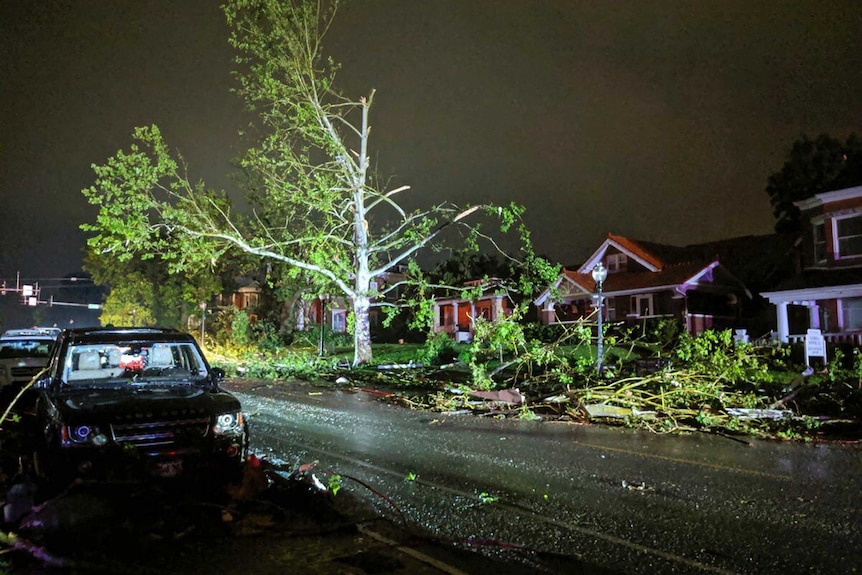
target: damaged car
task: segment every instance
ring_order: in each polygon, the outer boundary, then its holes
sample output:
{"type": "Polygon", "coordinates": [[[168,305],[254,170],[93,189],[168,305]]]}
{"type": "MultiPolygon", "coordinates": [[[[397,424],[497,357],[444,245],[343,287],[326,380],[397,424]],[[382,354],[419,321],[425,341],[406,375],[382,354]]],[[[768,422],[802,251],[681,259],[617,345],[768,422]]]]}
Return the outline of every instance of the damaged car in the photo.
{"type": "Polygon", "coordinates": [[[63,331],[58,337],[45,374],[35,383],[32,440],[32,467],[37,477],[54,482],[64,482],[76,479],[102,479],[143,477],[192,478],[228,483],[240,476],[248,449],[248,426],[237,398],[220,387],[225,371],[210,366],[195,339],[188,334],[175,330],[151,328],[95,328],[63,331]]]}

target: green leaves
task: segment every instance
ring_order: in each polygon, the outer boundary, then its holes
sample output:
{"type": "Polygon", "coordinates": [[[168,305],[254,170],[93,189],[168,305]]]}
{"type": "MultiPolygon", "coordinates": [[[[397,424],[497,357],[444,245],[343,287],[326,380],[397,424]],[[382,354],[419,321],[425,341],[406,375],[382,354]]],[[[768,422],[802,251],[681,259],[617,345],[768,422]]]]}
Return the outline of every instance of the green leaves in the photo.
{"type": "MultiPolygon", "coordinates": [[[[195,275],[203,270],[218,271],[221,261],[238,252],[255,264],[275,262],[299,271],[281,273],[284,278],[306,280],[306,289],[337,293],[355,306],[349,320],[355,329],[355,364],[370,361],[369,298],[383,299],[371,287],[371,280],[415,259],[421,250],[439,249],[445,229],[461,232],[460,245],[477,251],[482,240],[503,254],[495,239],[473,219],[482,215],[498,218],[501,232],[516,231],[523,245],[519,254],[505,254],[507,265],[532,270],[521,274],[521,287],[527,294],[552,268],[532,254],[528,231],[521,221],[524,208],[513,204],[505,207],[479,206],[460,208],[445,201],[409,212],[398,202],[409,186],[388,187],[387,179],[372,171],[370,116],[373,95],[351,99],[338,91],[335,82],[338,65],[324,55],[322,43],[339,3],[335,0],[230,0],[222,7],[231,30],[229,42],[236,51],[236,92],[257,117],[244,133],[256,136],[239,161],[251,213],[236,214],[227,195],[190,180],[183,159],[168,147],[156,125],[135,129],[130,147],[94,167],[95,184],[82,192],[99,211],[95,222],[81,227],[92,234],[87,247],[94,253],[112,257],[119,262],[154,259],[172,271],[195,275]]],[[[414,301],[382,302],[393,306],[412,305],[419,321],[431,319],[430,287],[419,285],[414,301]]],[[[422,282],[420,273],[411,273],[411,278],[422,282]]]]}

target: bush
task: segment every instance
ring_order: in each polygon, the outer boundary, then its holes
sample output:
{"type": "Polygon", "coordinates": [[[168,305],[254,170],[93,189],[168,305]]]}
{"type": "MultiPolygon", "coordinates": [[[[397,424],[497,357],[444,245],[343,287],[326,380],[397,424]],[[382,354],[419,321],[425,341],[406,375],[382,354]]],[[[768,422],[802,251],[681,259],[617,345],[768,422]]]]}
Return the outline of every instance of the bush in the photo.
{"type": "Polygon", "coordinates": [[[454,361],[459,357],[460,347],[447,333],[439,332],[429,336],[421,350],[419,356],[419,361],[427,365],[441,365],[450,363],[454,361]]]}

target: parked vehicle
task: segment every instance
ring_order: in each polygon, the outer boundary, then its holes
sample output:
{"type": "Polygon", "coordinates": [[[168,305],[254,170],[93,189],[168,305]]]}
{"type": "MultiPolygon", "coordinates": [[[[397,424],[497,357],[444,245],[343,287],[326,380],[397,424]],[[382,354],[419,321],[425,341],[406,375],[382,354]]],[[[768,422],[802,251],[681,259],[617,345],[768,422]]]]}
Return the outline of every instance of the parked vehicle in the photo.
{"type": "Polygon", "coordinates": [[[248,427],[238,399],[218,386],[225,375],[222,369],[210,367],[197,343],[190,335],[174,330],[147,328],[93,328],[62,331],[50,357],[47,373],[35,383],[33,449],[33,468],[38,477],[53,481],[68,481],[76,478],[113,479],[157,476],[211,479],[226,483],[238,478],[247,455],[248,427]]]}
{"type": "Polygon", "coordinates": [[[46,335],[55,339],[62,331],[62,329],[58,327],[43,327],[35,326],[31,328],[15,329],[8,330],[4,332],[2,337],[11,337],[25,335],[46,335]]]}
{"type": "Polygon", "coordinates": [[[40,328],[6,330],[0,338],[0,395],[4,402],[10,400],[22,388],[32,380],[48,363],[50,352],[56,337],[56,333],[40,328]]]}

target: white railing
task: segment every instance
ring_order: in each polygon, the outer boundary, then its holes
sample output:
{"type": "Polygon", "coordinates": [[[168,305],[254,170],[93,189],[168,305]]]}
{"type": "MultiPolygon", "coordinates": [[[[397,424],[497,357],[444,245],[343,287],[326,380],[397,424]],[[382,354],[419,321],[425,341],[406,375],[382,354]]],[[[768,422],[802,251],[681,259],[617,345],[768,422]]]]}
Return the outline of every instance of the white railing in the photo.
{"type": "MultiPolygon", "coordinates": [[[[827,343],[840,344],[850,344],[860,346],[862,346],[862,333],[856,332],[852,333],[827,333],[822,335],[827,343]]],[[[802,334],[798,334],[796,335],[788,335],[788,343],[804,343],[806,335],[802,334]]]]}

